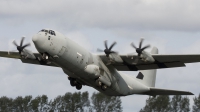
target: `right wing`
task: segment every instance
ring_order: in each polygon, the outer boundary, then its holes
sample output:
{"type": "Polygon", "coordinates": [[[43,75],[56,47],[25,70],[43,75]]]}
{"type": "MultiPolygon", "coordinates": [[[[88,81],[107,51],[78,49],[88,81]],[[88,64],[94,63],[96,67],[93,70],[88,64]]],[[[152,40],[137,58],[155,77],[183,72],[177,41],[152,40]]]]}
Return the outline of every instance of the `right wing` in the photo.
{"type": "MultiPolygon", "coordinates": [[[[120,71],[136,71],[141,70],[158,69],[167,68],[180,67],[184,67],[186,63],[189,63],[200,62],[200,54],[180,54],[170,55],[156,54],[152,54],[152,56],[155,60],[156,61],[152,63],[141,61],[143,60],[139,59],[137,55],[128,56],[126,55],[116,55],[116,59],[115,57],[116,60],[118,56],[119,57],[121,58],[121,63],[113,63],[109,64],[111,65],[115,68],[120,71]],[[137,58],[138,60],[137,64],[133,64],[137,58]]],[[[106,64],[110,61],[109,60],[106,56],[107,55],[98,55],[105,64],[106,64]]],[[[114,53],[113,56],[115,56],[114,53]]]]}
{"type": "MultiPolygon", "coordinates": [[[[59,67],[57,65],[53,63],[47,64],[43,62],[38,60],[39,59],[27,59],[21,58],[21,57],[18,52],[14,52],[0,51],[0,57],[11,58],[15,59],[19,59],[24,63],[32,64],[41,65],[48,66],[59,67]]],[[[32,53],[36,56],[34,57],[39,57],[42,56],[38,53],[32,53]]]]}
{"type": "Polygon", "coordinates": [[[188,91],[184,91],[172,90],[166,89],[154,88],[150,88],[150,91],[143,93],[141,94],[153,96],[158,95],[194,95],[194,94],[188,91]]]}

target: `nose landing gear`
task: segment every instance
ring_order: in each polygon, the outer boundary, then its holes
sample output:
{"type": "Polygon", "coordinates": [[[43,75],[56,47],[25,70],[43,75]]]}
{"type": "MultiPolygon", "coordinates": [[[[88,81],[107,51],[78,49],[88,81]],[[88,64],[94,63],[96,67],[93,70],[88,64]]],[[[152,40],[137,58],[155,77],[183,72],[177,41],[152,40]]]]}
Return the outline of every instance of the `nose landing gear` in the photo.
{"type": "Polygon", "coordinates": [[[49,56],[45,53],[43,53],[42,58],[46,60],[50,59],[49,58],[49,56]]]}

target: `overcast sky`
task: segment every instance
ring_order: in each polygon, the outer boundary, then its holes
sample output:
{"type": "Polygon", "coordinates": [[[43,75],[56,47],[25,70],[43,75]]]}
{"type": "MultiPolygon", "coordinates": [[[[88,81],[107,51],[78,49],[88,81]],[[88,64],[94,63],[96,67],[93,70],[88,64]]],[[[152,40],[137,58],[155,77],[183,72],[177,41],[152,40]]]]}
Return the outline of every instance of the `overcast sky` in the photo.
{"type": "MultiPolygon", "coordinates": [[[[159,48],[160,54],[200,54],[200,19],[199,10],[200,0],[114,0],[86,0],[82,1],[74,0],[50,0],[0,0],[0,50],[15,50],[16,48],[11,44],[14,39],[19,42],[22,36],[26,36],[26,42],[31,42],[33,45],[29,48],[35,52],[37,52],[31,40],[32,36],[40,30],[44,28],[48,28],[53,29],[62,33],[90,51],[96,54],[96,49],[100,48],[104,49],[103,41],[107,39],[110,45],[114,41],[118,41],[117,46],[113,49],[122,54],[136,52],[130,46],[131,41],[137,45],[141,37],[145,38],[144,44],[150,44],[159,48]]],[[[52,98],[67,92],[73,92],[77,91],[75,88],[71,87],[66,75],[58,68],[40,66],[24,64],[19,60],[0,58],[1,67],[0,68],[0,96],[6,96],[14,98],[17,96],[33,95],[34,96],[45,94],[52,98]]],[[[200,63],[195,64],[187,64],[187,67],[183,68],[178,68],[158,70],[156,87],[163,88],[191,91],[197,96],[200,92],[199,84],[200,86],[200,63]]],[[[145,104],[146,96],[133,95],[122,98],[123,110],[126,112],[139,111],[145,104]]],[[[92,88],[84,86],[81,91],[88,91],[91,95],[95,90],[92,88]]],[[[133,76],[139,72],[125,72],[133,76]]],[[[194,96],[190,96],[191,102],[194,96]]]]}

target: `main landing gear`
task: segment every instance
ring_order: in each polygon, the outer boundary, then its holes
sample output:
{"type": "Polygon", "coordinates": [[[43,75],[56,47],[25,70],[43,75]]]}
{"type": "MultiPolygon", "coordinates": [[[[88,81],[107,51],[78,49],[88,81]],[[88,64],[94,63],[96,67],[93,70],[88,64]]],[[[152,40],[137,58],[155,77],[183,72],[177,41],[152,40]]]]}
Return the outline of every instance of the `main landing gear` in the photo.
{"type": "Polygon", "coordinates": [[[104,84],[103,84],[98,78],[95,82],[98,87],[100,87],[104,92],[107,88],[108,87],[104,84]]]}
{"type": "Polygon", "coordinates": [[[79,83],[76,79],[69,77],[68,79],[70,80],[70,84],[72,87],[76,87],[77,90],[81,90],[82,88],[82,84],[79,83]]]}

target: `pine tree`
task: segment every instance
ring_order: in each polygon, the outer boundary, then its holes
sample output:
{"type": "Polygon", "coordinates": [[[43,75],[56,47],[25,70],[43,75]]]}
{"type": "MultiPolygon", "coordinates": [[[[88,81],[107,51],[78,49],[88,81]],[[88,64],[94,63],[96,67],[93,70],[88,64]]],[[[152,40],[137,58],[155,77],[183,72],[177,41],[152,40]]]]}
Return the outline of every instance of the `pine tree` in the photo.
{"type": "Polygon", "coordinates": [[[39,107],[38,107],[40,112],[44,112],[48,110],[49,109],[48,98],[46,95],[42,95],[40,98],[39,107]]]}
{"type": "Polygon", "coordinates": [[[189,104],[190,106],[189,102],[189,98],[187,97],[183,97],[180,95],[177,95],[173,96],[171,103],[171,112],[189,112],[190,110],[189,104]]]}
{"type": "Polygon", "coordinates": [[[190,112],[190,102],[188,101],[190,101],[188,97],[183,97],[180,104],[180,112],[190,112]]]}
{"type": "Polygon", "coordinates": [[[65,94],[66,95],[56,97],[54,100],[55,101],[50,101],[50,105],[51,107],[50,111],[54,112],[55,111],[60,111],[75,112],[84,112],[84,110],[90,107],[89,95],[88,92],[82,92],[84,93],[78,92],[76,92],[72,94],[72,93],[69,92],[65,94]]]}
{"type": "Polygon", "coordinates": [[[146,104],[144,108],[139,111],[141,112],[169,112],[170,110],[170,97],[168,96],[162,96],[161,95],[154,97],[150,97],[146,100],[146,104]]]}
{"type": "Polygon", "coordinates": [[[62,97],[64,105],[65,105],[63,109],[66,110],[68,110],[70,112],[76,112],[74,111],[79,112],[83,112],[84,110],[84,108],[89,108],[90,104],[89,100],[89,96],[88,92],[82,92],[84,93],[78,92],[76,92],[72,94],[71,93],[67,93],[63,96],[62,97]]]}
{"type": "Polygon", "coordinates": [[[105,95],[101,93],[93,93],[92,97],[91,98],[93,106],[93,109],[97,111],[95,112],[122,112],[121,101],[120,97],[110,96],[105,95]]]}
{"type": "Polygon", "coordinates": [[[41,98],[40,96],[36,97],[35,99],[31,100],[30,105],[30,111],[38,112],[39,110],[39,106],[41,98]]]}
{"type": "Polygon", "coordinates": [[[32,96],[30,94],[29,96],[25,96],[23,99],[23,106],[24,112],[29,112],[30,110],[28,109],[30,109],[29,105],[30,107],[30,103],[32,99],[32,96]]]}
{"type": "Polygon", "coordinates": [[[180,109],[181,108],[180,105],[182,98],[182,96],[180,95],[174,95],[171,102],[171,112],[178,112],[180,109]]]}
{"type": "Polygon", "coordinates": [[[57,96],[54,100],[49,102],[49,107],[50,105],[49,111],[52,112],[61,110],[62,106],[62,99],[63,101],[62,96],[58,95],[60,96],[57,96]]]}
{"type": "Polygon", "coordinates": [[[12,103],[13,99],[11,98],[9,98],[5,96],[4,96],[0,98],[0,111],[3,112],[9,112],[13,111],[14,107],[13,109],[13,104],[12,103]]]}
{"type": "Polygon", "coordinates": [[[200,93],[199,96],[194,98],[193,101],[194,99],[193,112],[200,112],[200,93]]]}
{"type": "Polygon", "coordinates": [[[24,109],[23,108],[24,104],[23,106],[23,97],[22,96],[18,96],[17,98],[13,100],[13,107],[15,110],[15,112],[23,112],[24,109]]]}

